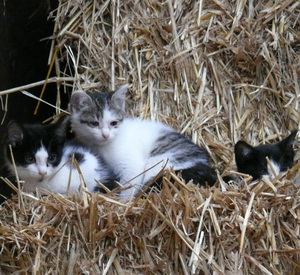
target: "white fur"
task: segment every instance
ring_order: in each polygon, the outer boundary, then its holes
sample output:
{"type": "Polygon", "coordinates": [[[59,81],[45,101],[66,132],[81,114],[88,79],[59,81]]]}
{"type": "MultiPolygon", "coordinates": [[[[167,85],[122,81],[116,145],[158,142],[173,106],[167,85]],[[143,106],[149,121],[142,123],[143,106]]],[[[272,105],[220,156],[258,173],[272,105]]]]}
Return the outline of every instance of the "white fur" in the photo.
{"type": "Polygon", "coordinates": [[[41,149],[37,151],[36,155],[35,156],[36,160],[35,166],[39,175],[42,176],[42,177],[47,175],[49,168],[48,170],[47,163],[48,155],[47,151],[43,145],[42,145],[41,149]]]}
{"type": "Polygon", "coordinates": [[[272,178],[276,177],[280,172],[280,165],[272,160],[270,160],[270,163],[273,169],[273,171],[271,168],[269,164],[268,167],[268,176],[270,176],[272,178]],[[274,169],[275,175],[273,172],[274,169]]]}
{"type": "MultiPolygon", "coordinates": [[[[83,129],[78,127],[75,132],[79,138],[78,131],[85,134],[83,141],[87,144],[86,137],[89,136],[89,139],[93,139],[93,143],[91,142],[109,165],[111,167],[113,167],[115,173],[121,177],[120,184],[125,187],[130,187],[120,192],[120,197],[127,198],[137,193],[141,188],[145,184],[154,177],[164,168],[168,168],[172,167],[176,170],[192,167],[193,163],[186,162],[184,166],[172,161],[172,154],[168,152],[162,155],[150,157],[150,154],[154,147],[154,143],[161,135],[161,131],[174,131],[168,126],[158,122],[131,118],[127,118],[115,129],[109,128],[109,124],[113,117],[109,112],[104,113],[103,121],[106,125],[102,128],[100,127],[92,128],[88,127],[83,129]],[[103,134],[103,129],[110,129],[108,140],[100,139],[103,134]]],[[[207,159],[202,161],[206,163],[207,159]]]]}
{"type": "MultiPolygon", "coordinates": [[[[101,175],[99,171],[99,161],[96,156],[80,147],[66,146],[61,161],[57,167],[53,167],[47,163],[47,159],[48,155],[44,147],[37,151],[36,156],[36,163],[31,164],[26,167],[17,167],[18,176],[24,183],[24,192],[32,192],[40,188],[63,194],[71,194],[80,191],[83,186],[86,185],[89,191],[94,191],[94,189],[97,185],[96,180],[100,179],[101,175]],[[84,154],[85,160],[80,165],[79,170],[77,170],[76,166],[71,164],[72,160],[67,156],[76,152],[84,154]],[[45,175],[41,175],[42,171],[45,175]]],[[[12,165],[10,169],[14,172],[12,165]]]]}

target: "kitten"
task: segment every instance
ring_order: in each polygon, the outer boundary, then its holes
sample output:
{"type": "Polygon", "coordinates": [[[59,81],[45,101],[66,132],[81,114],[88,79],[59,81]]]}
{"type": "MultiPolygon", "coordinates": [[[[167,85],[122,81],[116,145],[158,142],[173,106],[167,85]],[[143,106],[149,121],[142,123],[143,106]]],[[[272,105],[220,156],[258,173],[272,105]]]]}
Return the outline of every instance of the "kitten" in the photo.
{"type": "Polygon", "coordinates": [[[259,179],[264,175],[275,176],[280,172],[286,171],[293,166],[294,160],[294,153],[293,146],[297,130],[294,130],[290,135],[281,141],[275,144],[269,145],[261,145],[254,147],[250,145],[244,141],[238,141],[235,147],[235,158],[238,171],[242,173],[252,175],[253,181],[259,179]],[[266,157],[268,157],[274,170],[275,175],[270,167],[267,162],[266,157]]]}
{"type": "Polygon", "coordinates": [[[28,124],[22,125],[12,120],[8,125],[6,133],[6,169],[9,176],[15,176],[15,170],[11,156],[9,145],[11,145],[16,168],[19,179],[24,181],[23,191],[32,192],[39,188],[41,188],[64,194],[69,194],[76,193],[84,183],[89,191],[96,191],[100,188],[96,181],[97,179],[104,184],[110,186],[109,184],[113,182],[114,177],[112,172],[104,161],[85,146],[77,142],[65,140],[65,130],[54,124],[45,125],[35,124],[28,124]],[[79,170],[75,167],[79,166],[79,170]]]}
{"type": "Polygon", "coordinates": [[[170,127],[162,123],[136,118],[125,118],[125,96],[128,89],[127,83],[114,92],[107,93],[99,92],[94,92],[86,93],[82,91],[76,91],[72,94],[70,103],[71,123],[72,130],[78,140],[97,150],[110,166],[114,168],[114,172],[119,176],[121,185],[128,188],[121,191],[120,197],[125,198],[135,195],[143,186],[149,182],[164,168],[168,168],[173,167],[175,171],[182,171],[183,178],[187,181],[193,179],[194,183],[213,185],[217,178],[216,173],[210,165],[208,153],[190,140],[170,127]]]}

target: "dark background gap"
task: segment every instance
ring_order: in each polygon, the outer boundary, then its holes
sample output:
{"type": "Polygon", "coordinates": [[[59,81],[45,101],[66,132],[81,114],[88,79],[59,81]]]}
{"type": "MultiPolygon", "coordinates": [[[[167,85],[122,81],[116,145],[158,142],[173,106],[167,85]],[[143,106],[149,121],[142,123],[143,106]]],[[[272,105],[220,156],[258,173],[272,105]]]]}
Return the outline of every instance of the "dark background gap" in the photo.
{"type": "MultiPolygon", "coordinates": [[[[49,68],[48,64],[48,60],[51,44],[51,40],[45,39],[53,34],[54,27],[54,23],[53,19],[48,20],[49,12],[55,10],[58,5],[58,0],[33,0],[29,1],[17,0],[12,0],[6,1],[2,0],[0,10],[0,90],[4,90],[36,82],[45,79],[49,68]]],[[[9,94],[8,101],[8,110],[4,124],[1,128],[3,128],[11,119],[15,119],[21,122],[40,122],[50,117],[55,114],[55,109],[41,102],[37,116],[33,114],[37,103],[36,100],[24,95],[20,92],[9,94]]],[[[52,104],[55,105],[57,94],[56,84],[48,84],[43,99],[52,104]]],[[[42,86],[26,90],[37,96],[41,94],[42,86]]],[[[67,108],[68,96],[61,92],[62,101],[63,103],[62,108],[67,108]]],[[[4,113],[2,106],[0,106],[0,119],[2,120],[4,113]]],[[[55,75],[55,69],[53,68],[50,77],[55,75]]],[[[5,101],[6,96],[2,96],[2,101],[5,101]]]]}

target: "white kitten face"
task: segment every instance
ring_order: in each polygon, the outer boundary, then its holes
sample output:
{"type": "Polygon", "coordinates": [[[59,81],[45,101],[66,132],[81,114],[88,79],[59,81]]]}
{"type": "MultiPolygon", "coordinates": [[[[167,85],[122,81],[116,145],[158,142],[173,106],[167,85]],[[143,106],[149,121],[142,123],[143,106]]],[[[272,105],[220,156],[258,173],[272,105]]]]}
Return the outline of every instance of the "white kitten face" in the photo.
{"type": "Polygon", "coordinates": [[[122,119],[118,118],[113,112],[107,109],[104,109],[102,118],[81,120],[75,117],[72,118],[72,129],[76,134],[77,137],[86,144],[99,146],[97,145],[105,144],[113,140],[118,133],[118,127],[122,124],[122,119]]]}
{"type": "Polygon", "coordinates": [[[108,142],[114,139],[118,132],[118,128],[122,122],[122,121],[115,116],[110,110],[106,109],[105,109],[103,113],[103,117],[102,122],[99,126],[101,126],[98,128],[100,132],[98,137],[100,142],[108,142]]]}
{"type": "Polygon", "coordinates": [[[52,155],[50,157],[44,146],[42,146],[36,153],[34,156],[27,156],[25,157],[27,164],[27,165],[17,167],[18,176],[28,184],[40,182],[46,179],[52,177],[55,172],[56,168],[52,166],[53,161],[55,161],[56,156],[52,155]]]}
{"type": "Polygon", "coordinates": [[[78,139],[87,145],[97,146],[108,143],[114,139],[118,133],[118,128],[122,122],[124,116],[125,100],[125,95],[128,85],[126,85],[115,92],[109,93],[96,92],[94,93],[86,93],[82,91],[75,91],[72,95],[70,103],[71,121],[72,129],[78,139]]]}

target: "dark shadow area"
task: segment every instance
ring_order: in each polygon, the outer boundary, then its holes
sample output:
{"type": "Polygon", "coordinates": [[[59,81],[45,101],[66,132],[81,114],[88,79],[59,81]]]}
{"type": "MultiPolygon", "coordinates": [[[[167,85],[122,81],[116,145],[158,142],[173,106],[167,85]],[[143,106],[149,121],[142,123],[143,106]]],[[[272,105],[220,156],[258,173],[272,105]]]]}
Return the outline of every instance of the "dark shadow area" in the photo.
{"type": "MultiPolygon", "coordinates": [[[[55,10],[58,4],[57,0],[33,0],[29,1],[15,0],[11,0],[7,1],[1,0],[0,15],[0,91],[36,82],[45,79],[49,68],[48,63],[51,41],[46,38],[53,34],[54,24],[53,19],[48,19],[49,12],[55,10]]],[[[42,121],[55,113],[54,108],[50,107],[45,104],[41,103],[39,111],[37,115],[33,115],[37,101],[24,95],[20,92],[9,94],[8,101],[8,110],[5,121],[6,123],[11,119],[16,119],[22,122],[29,122],[42,121]]],[[[57,93],[55,84],[48,84],[43,99],[50,103],[55,105],[57,93]]],[[[27,91],[37,96],[41,94],[42,86],[38,86],[27,91]]],[[[1,110],[0,119],[2,120],[4,114],[3,105],[1,105],[0,112],[1,110]]],[[[6,96],[2,96],[2,104],[6,101],[6,96]]],[[[51,75],[54,76],[54,69],[51,75]]],[[[67,98],[63,102],[67,102],[67,98]]]]}
{"type": "MultiPolygon", "coordinates": [[[[29,1],[17,0],[0,0],[0,91],[29,84],[46,79],[49,68],[48,61],[51,44],[51,40],[47,39],[53,34],[54,26],[53,18],[48,20],[49,13],[57,8],[58,0],[33,0],[29,1]]],[[[4,122],[0,127],[0,132],[2,142],[4,135],[7,123],[11,120],[14,119],[20,122],[40,122],[50,117],[55,114],[55,109],[41,102],[37,115],[33,115],[37,101],[19,92],[9,94],[8,99],[6,95],[0,97],[0,123],[5,115],[5,102],[8,101],[7,107],[7,111],[4,122]]],[[[48,84],[43,99],[51,104],[55,105],[57,94],[57,89],[55,84],[48,84]]],[[[27,91],[37,96],[41,94],[42,86],[38,86],[27,91]]],[[[67,95],[61,93],[61,99],[63,103],[62,108],[66,108],[68,101],[67,95]]],[[[8,192],[6,185],[1,180],[0,189],[2,194],[8,192]]],[[[1,141],[0,161],[0,167],[3,167],[3,146],[1,141]]],[[[55,76],[54,68],[50,75],[55,76]]]]}

